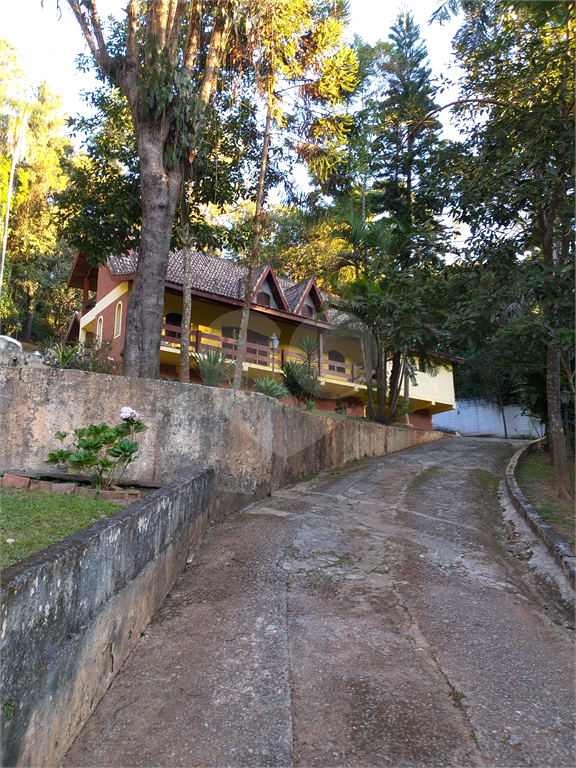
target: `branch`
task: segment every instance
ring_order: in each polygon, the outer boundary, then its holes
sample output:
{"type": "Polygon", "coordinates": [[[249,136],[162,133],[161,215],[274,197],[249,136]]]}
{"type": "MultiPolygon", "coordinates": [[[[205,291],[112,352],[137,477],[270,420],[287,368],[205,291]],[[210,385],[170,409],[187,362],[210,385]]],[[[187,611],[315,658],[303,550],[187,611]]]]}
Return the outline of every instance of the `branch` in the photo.
{"type": "Polygon", "coordinates": [[[194,128],[195,132],[203,120],[205,110],[210,98],[225,51],[227,41],[230,34],[232,23],[232,10],[230,0],[219,0],[214,13],[214,22],[210,42],[209,50],[199,91],[198,106],[199,110],[197,114],[194,128]]]}
{"type": "Polygon", "coordinates": [[[191,4],[190,17],[184,48],[184,65],[190,69],[193,67],[199,48],[202,13],[202,4],[201,0],[196,0],[191,4]]]}
{"type": "Polygon", "coordinates": [[[167,31],[167,37],[168,57],[173,66],[175,63],[180,35],[181,26],[184,15],[186,4],[185,0],[172,0],[167,31]]]}
{"type": "Polygon", "coordinates": [[[138,63],[138,53],[136,37],[137,27],[137,0],[130,0],[127,10],[127,37],[126,60],[130,67],[136,67],[138,63]]]}
{"type": "Polygon", "coordinates": [[[414,135],[420,126],[424,124],[431,116],[453,106],[470,103],[471,104],[491,104],[497,106],[508,107],[520,112],[524,110],[517,105],[511,102],[507,102],[491,99],[461,99],[447,104],[430,111],[411,129],[409,129],[408,134],[414,135]]]}
{"type": "Polygon", "coordinates": [[[82,10],[80,0],[68,0],[68,3],[81,28],[84,37],[89,47],[95,62],[101,69],[105,75],[109,76],[112,68],[112,61],[107,49],[102,30],[98,13],[95,2],[90,3],[90,21],[86,18],[82,10]]]}

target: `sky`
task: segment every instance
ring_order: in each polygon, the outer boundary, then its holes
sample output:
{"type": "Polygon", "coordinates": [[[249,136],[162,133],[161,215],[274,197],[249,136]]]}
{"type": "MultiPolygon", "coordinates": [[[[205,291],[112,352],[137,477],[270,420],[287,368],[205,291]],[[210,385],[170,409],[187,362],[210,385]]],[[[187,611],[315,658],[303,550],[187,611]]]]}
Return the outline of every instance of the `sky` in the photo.
{"type": "MultiPolygon", "coordinates": [[[[45,79],[53,93],[61,95],[66,113],[73,115],[86,112],[86,106],[80,97],[81,91],[90,91],[94,84],[92,75],[77,72],[75,61],[77,55],[86,50],[79,27],[65,0],[60,0],[61,14],[57,9],[57,0],[26,0],[4,1],[0,25],[0,36],[6,38],[22,54],[31,84],[37,86],[45,79]]],[[[422,36],[426,42],[433,74],[450,74],[449,68],[451,41],[458,26],[458,19],[442,26],[436,22],[429,26],[428,21],[440,0],[408,0],[404,3],[393,0],[349,0],[350,16],[349,37],[356,33],[370,44],[387,38],[390,26],[401,9],[411,10],[422,36]]],[[[101,18],[112,14],[120,18],[128,0],[96,0],[101,18]]],[[[448,93],[437,99],[439,104],[453,100],[448,93]]],[[[455,134],[448,130],[446,136],[452,138],[455,134]]]]}

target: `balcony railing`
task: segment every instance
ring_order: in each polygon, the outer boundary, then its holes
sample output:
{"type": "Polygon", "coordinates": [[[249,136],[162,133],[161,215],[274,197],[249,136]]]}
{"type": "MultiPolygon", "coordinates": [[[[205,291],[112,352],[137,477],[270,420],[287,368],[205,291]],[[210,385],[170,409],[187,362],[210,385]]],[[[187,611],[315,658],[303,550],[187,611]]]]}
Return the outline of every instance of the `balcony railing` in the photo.
{"type": "MultiPolygon", "coordinates": [[[[192,331],[190,333],[190,350],[196,352],[204,352],[220,347],[230,359],[235,359],[237,354],[237,340],[201,331],[192,331]]],[[[333,377],[351,382],[364,383],[363,370],[358,366],[342,362],[323,359],[321,364],[317,363],[319,373],[321,377],[333,377]]],[[[247,363],[268,367],[272,365],[272,350],[267,345],[255,342],[247,342],[245,359],[247,363]]],[[[169,346],[180,349],[181,326],[165,324],[162,329],[161,343],[165,346],[169,346]]],[[[283,349],[278,349],[275,354],[275,364],[278,369],[288,361],[302,362],[305,360],[305,356],[283,349]]]]}

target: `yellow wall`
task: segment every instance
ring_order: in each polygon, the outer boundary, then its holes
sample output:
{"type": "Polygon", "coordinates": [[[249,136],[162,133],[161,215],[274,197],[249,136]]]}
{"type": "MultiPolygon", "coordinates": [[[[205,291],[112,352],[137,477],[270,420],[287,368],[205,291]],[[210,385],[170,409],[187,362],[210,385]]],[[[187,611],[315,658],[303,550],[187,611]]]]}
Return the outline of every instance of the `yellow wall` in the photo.
{"type": "MultiPolygon", "coordinates": [[[[410,404],[415,409],[426,408],[432,413],[450,410],[455,404],[452,371],[451,367],[439,367],[436,377],[420,371],[416,373],[417,386],[410,385],[410,404]]],[[[302,356],[297,343],[305,336],[317,336],[318,332],[315,328],[287,323],[277,322],[275,318],[251,310],[249,328],[270,338],[274,332],[281,342],[276,354],[276,370],[280,367],[281,351],[286,350],[288,356],[302,356]]],[[[204,333],[221,336],[223,326],[240,327],[241,310],[228,310],[216,304],[193,298],[191,327],[193,331],[199,329],[204,333]]],[[[335,348],[344,355],[346,364],[360,366],[362,359],[360,342],[352,338],[343,338],[338,334],[325,333],[323,341],[323,362],[328,362],[328,352],[335,348]]],[[[325,390],[333,396],[337,389],[343,395],[359,395],[366,387],[358,382],[350,382],[326,372],[323,378],[325,390]]],[[[182,313],[182,296],[166,293],[165,298],[165,316],[171,312],[182,313]]],[[[162,362],[177,365],[178,345],[174,344],[171,350],[164,347],[162,351],[162,362]]],[[[261,376],[270,367],[250,365],[252,376],[261,376]]],[[[219,347],[220,341],[203,338],[204,343],[219,347]]]]}

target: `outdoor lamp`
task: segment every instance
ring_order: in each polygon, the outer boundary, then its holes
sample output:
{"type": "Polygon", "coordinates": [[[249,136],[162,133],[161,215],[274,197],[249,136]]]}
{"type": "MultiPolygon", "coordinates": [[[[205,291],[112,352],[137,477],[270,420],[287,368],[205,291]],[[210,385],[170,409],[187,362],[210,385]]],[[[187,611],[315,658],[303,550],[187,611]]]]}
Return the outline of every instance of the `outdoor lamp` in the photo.
{"type": "Polygon", "coordinates": [[[275,368],[275,354],[277,349],[279,345],[279,340],[274,332],[270,338],[270,345],[272,349],[272,378],[274,378],[275,368]]]}

